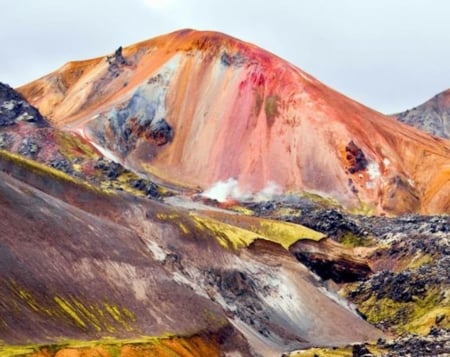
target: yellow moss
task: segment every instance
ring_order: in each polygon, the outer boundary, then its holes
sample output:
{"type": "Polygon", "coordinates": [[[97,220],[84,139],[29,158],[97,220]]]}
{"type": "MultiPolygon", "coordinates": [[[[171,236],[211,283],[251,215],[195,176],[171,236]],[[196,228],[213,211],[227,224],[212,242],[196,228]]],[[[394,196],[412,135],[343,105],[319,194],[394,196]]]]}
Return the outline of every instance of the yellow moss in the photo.
{"type": "Polygon", "coordinates": [[[61,131],[55,131],[55,139],[59,147],[62,154],[67,158],[71,160],[77,157],[90,158],[96,159],[100,157],[99,153],[93,146],[76,135],[67,132],[61,131]]]}
{"type": "Polygon", "coordinates": [[[354,234],[350,232],[346,232],[340,239],[339,242],[343,245],[349,247],[367,247],[373,240],[367,237],[361,237],[354,234]]]}
{"type": "MultiPolygon", "coordinates": [[[[325,237],[325,235],[303,226],[287,222],[272,220],[261,219],[259,225],[254,228],[256,233],[261,234],[269,240],[278,243],[287,249],[294,243],[302,239],[307,239],[317,241],[325,237]]],[[[252,227],[249,229],[253,230],[252,227]]]]}
{"type": "MultiPolygon", "coordinates": [[[[312,348],[307,350],[297,351],[292,352],[287,355],[290,357],[352,357],[352,347],[342,347],[340,348],[312,348]]],[[[373,356],[377,356],[381,355],[387,352],[377,346],[369,345],[367,347],[373,356]]]]}
{"type": "Polygon", "coordinates": [[[291,352],[291,353],[287,355],[290,357],[351,357],[352,353],[351,349],[347,348],[338,348],[334,349],[320,348],[313,348],[308,350],[291,352]]]}
{"type": "Polygon", "coordinates": [[[301,215],[301,210],[287,207],[281,207],[277,209],[271,214],[275,217],[291,216],[292,217],[300,217],[301,215]]]}
{"type": "MultiPolygon", "coordinates": [[[[7,283],[9,287],[16,295],[18,299],[12,299],[9,303],[13,309],[15,305],[17,312],[21,310],[17,302],[21,300],[25,302],[32,309],[38,313],[57,318],[68,318],[78,326],[84,329],[92,327],[98,332],[104,331],[111,332],[117,331],[112,324],[113,321],[123,326],[126,330],[131,331],[133,327],[129,324],[137,319],[130,309],[105,302],[94,305],[87,305],[73,297],[64,298],[56,295],[53,299],[56,305],[42,304],[29,292],[13,281],[7,283]]],[[[0,325],[2,321],[0,318],[0,325]]]]}
{"type": "Polygon", "coordinates": [[[327,207],[340,207],[340,205],[337,200],[331,197],[322,196],[316,193],[304,191],[305,192],[301,192],[300,196],[306,198],[311,201],[316,203],[321,204],[327,207]]]}
{"type": "Polygon", "coordinates": [[[125,307],[123,307],[122,310],[124,314],[124,315],[128,320],[132,321],[136,321],[136,317],[135,317],[134,313],[125,307]]]}
{"type": "Polygon", "coordinates": [[[170,221],[177,225],[180,229],[183,234],[189,234],[190,232],[189,228],[187,224],[183,223],[182,218],[183,217],[179,215],[174,213],[167,213],[159,212],[156,214],[156,218],[162,221],[170,221]]]}
{"type": "Polygon", "coordinates": [[[67,315],[78,325],[82,327],[86,328],[86,325],[84,321],[80,318],[76,312],[74,307],[68,302],[61,298],[55,295],[54,300],[67,315]]]}
{"type": "Polygon", "coordinates": [[[363,302],[359,307],[360,311],[366,316],[368,321],[375,324],[385,320],[392,320],[394,317],[396,312],[406,305],[387,298],[382,298],[377,300],[375,296],[371,296],[370,298],[363,302]]]}
{"type": "Polygon", "coordinates": [[[188,234],[196,230],[212,233],[217,240],[223,247],[233,249],[238,249],[249,246],[257,239],[263,239],[277,243],[287,249],[294,243],[301,239],[319,240],[325,237],[323,234],[303,226],[283,221],[236,215],[220,212],[190,212],[188,216],[176,213],[172,211],[157,212],[156,218],[162,221],[170,221],[177,225],[184,234],[188,234]]]}
{"type": "Polygon", "coordinates": [[[206,217],[202,217],[192,213],[191,216],[196,226],[199,230],[207,230],[213,232],[216,238],[221,245],[226,248],[237,249],[248,246],[250,244],[257,238],[256,234],[252,232],[233,226],[206,217]]]}
{"type": "Polygon", "coordinates": [[[409,262],[405,268],[416,269],[417,269],[426,264],[432,261],[432,256],[428,254],[424,254],[426,255],[420,255],[416,256],[409,262]]]}
{"type": "Polygon", "coordinates": [[[20,167],[22,167],[37,175],[46,177],[52,179],[76,185],[95,192],[100,193],[105,193],[105,192],[86,182],[79,179],[73,177],[61,171],[43,164],[26,158],[26,157],[0,149],[0,158],[8,162],[11,162],[20,167]]]}
{"type": "Polygon", "coordinates": [[[357,215],[373,216],[375,213],[375,207],[366,202],[360,201],[358,205],[348,210],[349,213],[357,215]]]}
{"type": "MultiPolygon", "coordinates": [[[[406,331],[421,334],[428,334],[432,326],[436,325],[436,317],[442,313],[450,317],[450,304],[449,297],[442,298],[440,292],[431,290],[424,298],[415,298],[413,303],[414,305],[411,316],[407,324],[402,328],[406,331]]],[[[442,321],[440,325],[442,327],[446,327],[450,326],[450,322],[448,318],[442,321]]]]}
{"type": "Polygon", "coordinates": [[[156,215],[156,216],[158,219],[163,221],[179,219],[177,218],[181,217],[177,214],[173,213],[168,213],[158,212],[156,215]]]}
{"type": "Polygon", "coordinates": [[[443,320],[439,324],[440,327],[445,328],[450,328],[450,306],[444,307],[439,306],[424,312],[424,314],[417,318],[413,320],[405,326],[405,330],[410,331],[416,333],[420,335],[427,335],[429,332],[432,326],[436,325],[436,320],[437,316],[441,315],[445,316],[443,320]]]}
{"type": "Polygon", "coordinates": [[[106,181],[111,183],[114,189],[120,189],[126,192],[128,192],[136,196],[145,197],[145,193],[142,191],[136,188],[132,187],[130,183],[134,180],[138,180],[140,178],[134,172],[130,171],[126,171],[121,174],[113,181],[106,181]]]}
{"type": "Polygon", "coordinates": [[[29,292],[22,288],[16,283],[12,280],[9,284],[9,287],[17,294],[20,299],[25,301],[34,311],[41,311],[41,307],[39,306],[37,302],[34,298],[29,292]]]}
{"type": "Polygon", "coordinates": [[[181,221],[178,225],[184,234],[189,234],[190,232],[188,228],[187,228],[181,221]]]}
{"type": "Polygon", "coordinates": [[[74,303],[76,306],[80,311],[83,314],[88,318],[90,322],[97,331],[99,332],[103,329],[101,329],[101,324],[100,322],[94,313],[93,313],[79,301],[75,300],[74,303]]]}
{"type": "Polygon", "coordinates": [[[32,354],[38,351],[39,350],[37,347],[33,346],[5,346],[0,344],[0,357],[8,357],[23,356],[27,356],[32,354]]]}
{"type": "Polygon", "coordinates": [[[129,310],[125,308],[121,308],[118,306],[112,304],[106,303],[104,303],[104,305],[105,309],[108,313],[115,321],[123,326],[126,330],[131,331],[132,329],[128,322],[131,321],[135,321],[135,317],[133,313],[129,310]]]}
{"type": "Polygon", "coordinates": [[[105,303],[105,307],[107,312],[117,321],[120,321],[121,319],[120,312],[116,306],[110,305],[107,303],[105,303]]]}
{"type": "MultiPolygon", "coordinates": [[[[413,301],[405,302],[397,302],[388,298],[376,299],[375,295],[360,303],[359,308],[362,313],[366,315],[368,322],[373,323],[378,323],[382,321],[389,321],[398,332],[406,332],[420,334],[424,335],[428,334],[432,326],[436,325],[436,317],[441,314],[450,315],[450,304],[447,298],[442,301],[440,292],[434,291],[429,291],[427,295],[423,297],[413,297],[413,301]],[[397,318],[397,314],[402,311],[401,318],[397,318]]],[[[445,318],[440,325],[444,327],[450,326],[450,321],[445,318]]]]}
{"type": "Polygon", "coordinates": [[[257,219],[256,223],[252,225],[248,225],[243,228],[237,226],[239,217],[224,216],[224,219],[235,220],[236,225],[225,223],[219,220],[208,217],[191,212],[190,216],[194,221],[198,229],[212,231],[221,245],[227,248],[237,249],[248,246],[257,239],[263,239],[277,243],[288,249],[292,244],[301,239],[319,240],[323,238],[323,234],[302,226],[291,223],[280,221],[265,219],[257,219]]]}
{"type": "Polygon", "coordinates": [[[239,205],[235,205],[235,206],[228,207],[229,210],[236,212],[242,215],[252,216],[255,213],[250,209],[239,205]]]}

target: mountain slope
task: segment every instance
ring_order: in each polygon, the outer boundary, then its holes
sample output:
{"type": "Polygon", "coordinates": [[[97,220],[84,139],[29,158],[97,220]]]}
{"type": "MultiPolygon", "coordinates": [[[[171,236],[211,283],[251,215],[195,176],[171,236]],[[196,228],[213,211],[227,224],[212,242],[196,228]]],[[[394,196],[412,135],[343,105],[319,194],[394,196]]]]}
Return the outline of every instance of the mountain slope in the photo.
{"type": "Polygon", "coordinates": [[[433,135],[447,139],[450,139],[450,89],[445,90],[419,106],[401,113],[395,114],[393,115],[402,122],[415,127],[428,133],[433,135]]]}
{"type": "MultiPolygon", "coordinates": [[[[261,240],[262,235],[209,218],[200,212],[191,212],[121,193],[107,193],[64,174],[54,176],[54,170],[8,153],[0,152],[0,318],[0,341],[12,344],[63,342],[71,339],[96,340],[105,337],[123,338],[178,336],[211,336],[211,346],[225,352],[235,351],[245,356],[259,353],[268,356],[311,345],[337,345],[377,338],[381,333],[361,319],[332,293],[285,249],[270,241],[271,233],[261,240]],[[233,244],[243,239],[248,245],[233,244]]],[[[277,222],[273,222],[274,231],[279,233],[277,222]]]]}
{"type": "Polygon", "coordinates": [[[450,143],[431,137],[368,108],[336,92],[287,62],[255,46],[218,33],[183,30],[117,50],[112,56],[67,64],[60,69],[19,89],[22,94],[58,127],[73,131],[86,138],[106,154],[129,167],[171,184],[204,190],[219,181],[236,178],[241,192],[255,193],[274,183],[283,193],[306,191],[333,198],[348,208],[368,208],[377,213],[448,212],[450,208],[450,143]]]}

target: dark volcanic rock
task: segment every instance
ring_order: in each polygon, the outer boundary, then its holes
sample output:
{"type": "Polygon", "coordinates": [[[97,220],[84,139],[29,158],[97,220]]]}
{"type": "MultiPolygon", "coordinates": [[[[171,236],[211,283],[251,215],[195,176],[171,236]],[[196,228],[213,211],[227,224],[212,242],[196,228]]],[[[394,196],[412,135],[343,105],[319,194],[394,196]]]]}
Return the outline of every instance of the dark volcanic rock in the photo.
{"type": "Polygon", "coordinates": [[[24,156],[31,157],[29,158],[34,158],[37,154],[39,152],[40,148],[36,141],[31,138],[26,138],[21,144],[19,148],[19,153],[24,156]]]}
{"type": "Polygon", "coordinates": [[[372,356],[371,352],[369,350],[365,345],[361,345],[357,344],[358,345],[353,345],[352,350],[352,357],[367,357],[372,356]]]}
{"type": "Polygon", "coordinates": [[[147,148],[147,154],[151,155],[152,151],[158,147],[171,142],[174,136],[174,131],[166,119],[157,115],[157,109],[160,105],[159,101],[155,100],[149,100],[143,90],[137,90],[133,95],[130,100],[120,106],[100,115],[96,121],[96,125],[99,131],[105,131],[108,139],[102,138],[102,145],[110,148],[114,151],[117,150],[124,156],[135,150],[138,146],[144,142],[153,146],[153,149],[147,148]]]}
{"type": "Polygon", "coordinates": [[[450,217],[445,215],[439,216],[423,216],[415,214],[411,214],[395,217],[375,216],[371,217],[360,215],[355,215],[349,214],[337,208],[328,208],[324,205],[309,200],[304,197],[293,202],[282,202],[272,201],[247,203],[246,207],[250,208],[258,216],[280,219],[286,221],[300,224],[325,234],[331,238],[339,241],[350,233],[355,236],[360,238],[369,237],[381,237],[398,233],[409,234],[445,233],[450,232],[450,217]],[[293,215],[273,216],[279,206],[300,213],[293,215]]]}
{"type": "Polygon", "coordinates": [[[100,158],[95,165],[95,169],[100,169],[105,176],[109,179],[111,180],[115,179],[123,173],[124,169],[121,164],[108,160],[106,160],[102,158],[100,158]]]}
{"type": "Polygon", "coordinates": [[[250,276],[243,272],[236,270],[226,270],[220,271],[211,269],[206,275],[206,280],[209,285],[216,287],[218,291],[226,302],[234,307],[234,311],[230,312],[241,320],[252,326],[263,336],[268,336],[270,332],[267,327],[269,316],[265,311],[267,307],[263,305],[258,297],[257,285],[250,276]]]}
{"type": "Polygon", "coordinates": [[[349,248],[343,246],[329,239],[323,239],[320,241],[300,240],[291,246],[289,250],[298,260],[309,268],[324,280],[331,279],[337,283],[341,283],[357,281],[367,278],[372,271],[366,260],[356,257],[349,248]]]}
{"type": "Polygon", "coordinates": [[[49,166],[69,174],[73,174],[73,169],[72,165],[69,160],[65,159],[64,157],[60,156],[61,157],[57,157],[50,161],[49,166]]]}
{"type": "Polygon", "coordinates": [[[348,171],[352,174],[365,169],[367,167],[368,163],[368,162],[362,150],[352,141],[351,140],[345,148],[346,152],[346,158],[349,164],[348,171]]]}
{"type": "Polygon", "coordinates": [[[17,92],[12,88],[5,84],[0,82],[0,127],[13,125],[20,121],[30,122],[35,123],[41,126],[48,126],[48,124],[36,108],[32,106],[24,99],[22,95],[17,92]]]}
{"type": "Polygon", "coordinates": [[[113,77],[117,77],[120,75],[121,69],[124,65],[125,66],[131,65],[130,64],[123,55],[122,52],[122,46],[120,46],[115,52],[112,56],[107,56],[107,61],[109,65],[108,70],[112,75],[113,77]]]}
{"type": "Polygon", "coordinates": [[[0,136],[0,149],[9,149],[10,147],[13,143],[13,139],[11,135],[7,133],[1,133],[0,136]]]}
{"type": "Polygon", "coordinates": [[[150,125],[150,130],[151,128],[150,134],[152,138],[156,143],[159,147],[159,145],[163,145],[171,141],[173,137],[173,131],[171,127],[164,118],[163,118],[150,125]]]}
{"type": "Polygon", "coordinates": [[[419,336],[410,334],[398,338],[392,341],[388,342],[381,340],[378,341],[377,346],[389,351],[380,355],[383,357],[421,356],[427,356],[446,357],[450,355],[450,330],[446,329],[434,329],[428,336],[419,336]]]}

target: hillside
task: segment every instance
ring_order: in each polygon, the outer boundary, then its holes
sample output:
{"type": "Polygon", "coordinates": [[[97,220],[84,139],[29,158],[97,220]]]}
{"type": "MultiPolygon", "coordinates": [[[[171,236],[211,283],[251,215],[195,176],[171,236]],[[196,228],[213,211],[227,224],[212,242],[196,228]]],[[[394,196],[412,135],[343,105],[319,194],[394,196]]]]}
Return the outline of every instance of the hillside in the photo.
{"type": "Polygon", "coordinates": [[[219,33],[184,30],[165,35],[118,50],[112,55],[85,61],[68,63],[60,69],[18,90],[57,127],[75,132],[92,143],[107,156],[154,179],[176,186],[204,190],[221,181],[236,180],[240,192],[254,194],[271,185],[278,188],[277,192],[290,193],[309,192],[333,199],[350,209],[393,214],[412,212],[435,213],[448,212],[450,205],[449,163],[450,145],[447,141],[435,139],[364,106],[338,93],[287,62],[255,46],[219,33]]]}
{"type": "Polygon", "coordinates": [[[418,106],[400,113],[394,114],[395,117],[402,122],[417,128],[435,136],[450,140],[450,89],[449,89],[438,94],[424,103],[418,106]]]}

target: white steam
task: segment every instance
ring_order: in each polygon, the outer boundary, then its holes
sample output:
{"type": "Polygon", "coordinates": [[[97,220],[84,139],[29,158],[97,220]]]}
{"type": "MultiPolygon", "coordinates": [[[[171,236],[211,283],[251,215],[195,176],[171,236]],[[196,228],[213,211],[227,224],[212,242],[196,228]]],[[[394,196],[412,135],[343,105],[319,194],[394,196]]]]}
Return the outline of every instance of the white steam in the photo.
{"type": "Polygon", "coordinates": [[[234,199],[242,201],[247,201],[251,200],[256,201],[264,201],[271,200],[274,196],[282,193],[281,187],[274,182],[269,182],[265,188],[258,192],[254,193],[244,191],[240,188],[237,180],[233,178],[230,178],[224,181],[218,181],[212,186],[201,194],[201,196],[211,199],[214,199],[220,202],[224,202],[231,199],[234,199]]]}

